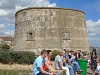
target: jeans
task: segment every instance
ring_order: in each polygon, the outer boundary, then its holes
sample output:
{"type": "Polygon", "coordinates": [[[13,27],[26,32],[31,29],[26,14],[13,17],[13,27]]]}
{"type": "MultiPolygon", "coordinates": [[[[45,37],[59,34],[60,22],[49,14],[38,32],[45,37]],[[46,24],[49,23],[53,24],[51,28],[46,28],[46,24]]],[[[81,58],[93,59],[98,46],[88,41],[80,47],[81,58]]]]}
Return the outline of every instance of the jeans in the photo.
{"type": "Polygon", "coordinates": [[[80,66],[79,66],[78,62],[72,62],[73,65],[74,63],[77,70],[78,72],[80,70],[80,66]]]}
{"type": "Polygon", "coordinates": [[[70,58],[70,62],[73,62],[75,59],[76,58],[70,58]]]}
{"type": "Polygon", "coordinates": [[[68,69],[69,67],[70,75],[76,75],[74,74],[74,70],[73,66],[69,65],[67,65],[68,69]]]}
{"type": "Polygon", "coordinates": [[[69,60],[73,63],[71,64],[74,64],[77,70],[77,71],[81,69],[78,62],[73,58],[72,58],[69,60]]]}
{"type": "Polygon", "coordinates": [[[44,74],[40,72],[41,73],[36,74],[39,75],[47,75],[49,74],[44,74]]]}

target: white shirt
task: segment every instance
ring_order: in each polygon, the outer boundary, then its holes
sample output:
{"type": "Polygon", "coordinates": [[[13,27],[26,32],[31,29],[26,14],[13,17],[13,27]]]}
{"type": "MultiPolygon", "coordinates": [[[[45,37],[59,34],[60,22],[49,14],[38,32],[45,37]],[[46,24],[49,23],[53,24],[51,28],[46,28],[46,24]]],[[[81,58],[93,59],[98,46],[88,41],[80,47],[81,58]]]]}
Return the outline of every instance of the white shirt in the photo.
{"type": "Polygon", "coordinates": [[[95,70],[97,74],[98,72],[98,75],[100,75],[100,66],[97,66],[96,70],[95,70]]]}
{"type": "Polygon", "coordinates": [[[62,69],[60,67],[59,62],[62,63],[62,59],[61,56],[57,55],[55,58],[55,68],[58,69],[62,69]]]}
{"type": "Polygon", "coordinates": [[[74,55],[70,55],[73,56],[71,57],[75,59],[75,56],[74,55]]]}

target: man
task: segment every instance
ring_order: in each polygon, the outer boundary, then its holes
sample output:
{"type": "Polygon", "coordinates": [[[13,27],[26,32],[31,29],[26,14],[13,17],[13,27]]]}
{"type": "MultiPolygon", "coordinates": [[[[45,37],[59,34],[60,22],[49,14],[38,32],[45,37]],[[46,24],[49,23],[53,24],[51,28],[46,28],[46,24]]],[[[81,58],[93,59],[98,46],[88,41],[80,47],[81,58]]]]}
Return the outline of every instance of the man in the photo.
{"type": "Polygon", "coordinates": [[[72,66],[69,58],[71,58],[70,54],[69,56],[69,51],[67,50],[65,50],[65,54],[64,58],[66,59],[67,67],[69,68],[70,74],[70,75],[74,75],[74,70],[73,66],[72,66]]]}
{"type": "Polygon", "coordinates": [[[47,55],[47,51],[46,50],[42,50],[41,53],[42,54],[38,57],[36,59],[34,63],[33,72],[34,70],[34,75],[53,75],[53,73],[50,73],[44,70],[43,67],[43,66],[47,65],[44,63],[46,62],[45,59],[47,55]]]}
{"type": "Polygon", "coordinates": [[[66,70],[66,75],[70,75],[68,67],[64,66],[63,65],[63,51],[59,51],[59,53],[55,58],[55,69],[58,70],[66,70]]]}
{"type": "Polygon", "coordinates": [[[81,69],[77,61],[75,60],[74,51],[71,51],[71,55],[70,62],[75,66],[73,67],[77,69],[76,70],[78,73],[84,71],[82,70],[81,69]]]}
{"type": "Polygon", "coordinates": [[[75,52],[74,53],[75,59],[78,60],[81,56],[80,52],[82,51],[78,50],[75,52]]]}

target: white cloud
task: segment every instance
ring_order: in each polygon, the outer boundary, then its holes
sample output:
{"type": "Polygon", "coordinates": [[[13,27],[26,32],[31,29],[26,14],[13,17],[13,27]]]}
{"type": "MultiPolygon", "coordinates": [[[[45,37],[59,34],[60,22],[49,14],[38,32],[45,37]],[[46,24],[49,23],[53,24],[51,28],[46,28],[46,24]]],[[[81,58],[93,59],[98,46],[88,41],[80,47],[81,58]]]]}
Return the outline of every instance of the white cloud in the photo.
{"type": "Polygon", "coordinates": [[[4,35],[2,36],[6,35],[10,35],[13,36],[14,34],[14,30],[10,30],[10,29],[7,30],[8,27],[13,26],[14,28],[14,25],[13,24],[3,25],[5,24],[0,24],[0,36],[4,35]]]}
{"type": "Polygon", "coordinates": [[[95,38],[90,37],[89,40],[90,47],[91,46],[99,47],[100,49],[100,43],[99,45],[100,41],[100,38],[94,37],[95,38]]]}
{"type": "Polygon", "coordinates": [[[57,7],[56,4],[57,3],[53,3],[51,4],[50,5],[49,0],[31,0],[30,3],[29,2],[28,0],[28,2],[29,4],[25,3],[25,1],[24,0],[20,0],[24,3],[18,4],[16,4],[15,7],[16,12],[17,11],[24,8],[31,7],[57,7]]]}
{"type": "Polygon", "coordinates": [[[0,24],[0,30],[4,29],[5,27],[5,25],[4,24],[0,24]]]}
{"type": "Polygon", "coordinates": [[[0,17],[4,17],[2,18],[4,19],[0,18],[1,19],[0,22],[0,35],[14,35],[14,30],[10,30],[9,27],[13,26],[14,28],[15,20],[15,15],[16,11],[17,11],[24,8],[31,7],[56,7],[56,3],[54,3],[50,4],[49,0],[0,0],[0,17]],[[3,20],[4,24],[1,24],[3,20]],[[5,23],[4,21],[5,19],[5,23]],[[5,24],[6,22],[6,26],[5,24]]]}
{"type": "Polygon", "coordinates": [[[100,35],[100,19],[97,21],[87,20],[86,23],[88,30],[88,34],[91,38],[91,36],[96,36],[100,35]]]}
{"type": "Polygon", "coordinates": [[[28,8],[26,7],[28,6],[24,7],[20,5],[16,5],[15,7],[15,11],[17,11],[21,9],[28,8]]]}
{"type": "Polygon", "coordinates": [[[2,9],[0,9],[0,16],[6,16],[9,12],[10,11],[6,11],[2,9]]]}
{"type": "Polygon", "coordinates": [[[0,9],[9,10],[14,10],[15,9],[15,5],[18,4],[23,3],[21,1],[15,0],[2,0],[0,1],[1,5],[0,3],[0,9]]]}
{"type": "Polygon", "coordinates": [[[51,4],[47,7],[57,7],[56,4],[57,3],[52,3],[54,4],[51,4]]]}
{"type": "Polygon", "coordinates": [[[9,35],[13,36],[14,34],[14,30],[7,30],[9,31],[5,31],[5,35],[9,35]]]}
{"type": "Polygon", "coordinates": [[[50,4],[49,1],[50,0],[33,0],[32,2],[32,6],[37,7],[56,7],[56,3],[54,3],[50,4]]]}
{"type": "Polygon", "coordinates": [[[89,42],[90,46],[96,46],[100,47],[100,43],[99,45],[100,41],[100,18],[98,21],[88,20],[86,22],[88,33],[89,38],[89,42]]]}

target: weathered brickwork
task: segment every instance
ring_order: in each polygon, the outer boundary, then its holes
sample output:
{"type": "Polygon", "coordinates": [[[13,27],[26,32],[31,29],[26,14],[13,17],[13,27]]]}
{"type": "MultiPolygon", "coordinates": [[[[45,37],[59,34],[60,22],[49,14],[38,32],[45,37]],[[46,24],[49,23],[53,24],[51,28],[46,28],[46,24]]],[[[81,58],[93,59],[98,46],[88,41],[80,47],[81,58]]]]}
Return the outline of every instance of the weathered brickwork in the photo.
{"type": "Polygon", "coordinates": [[[84,12],[77,10],[70,9],[58,8],[50,8],[46,7],[44,8],[31,8],[23,9],[17,12],[15,16],[16,16],[15,34],[14,37],[14,50],[24,50],[33,51],[37,52],[42,49],[47,49],[58,50],[66,48],[71,50],[75,50],[79,49],[84,51],[89,49],[87,33],[86,27],[85,14],[84,12]]]}

